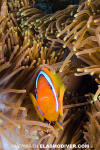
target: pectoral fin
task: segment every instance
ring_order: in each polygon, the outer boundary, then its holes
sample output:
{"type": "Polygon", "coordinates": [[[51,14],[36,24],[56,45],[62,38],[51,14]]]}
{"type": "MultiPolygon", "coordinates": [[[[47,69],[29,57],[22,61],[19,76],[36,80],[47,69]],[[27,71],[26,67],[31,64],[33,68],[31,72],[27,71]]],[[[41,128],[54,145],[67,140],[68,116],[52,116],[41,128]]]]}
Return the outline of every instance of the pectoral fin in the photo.
{"type": "Polygon", "coordinates": [[[40,112],[37,105],[37,101],[33,94],[31,92],[30,95],[32,102],[34,105],[36,111],[38,115],[41,120],[44,120],[44,118],[42,114],[40,112]]]}

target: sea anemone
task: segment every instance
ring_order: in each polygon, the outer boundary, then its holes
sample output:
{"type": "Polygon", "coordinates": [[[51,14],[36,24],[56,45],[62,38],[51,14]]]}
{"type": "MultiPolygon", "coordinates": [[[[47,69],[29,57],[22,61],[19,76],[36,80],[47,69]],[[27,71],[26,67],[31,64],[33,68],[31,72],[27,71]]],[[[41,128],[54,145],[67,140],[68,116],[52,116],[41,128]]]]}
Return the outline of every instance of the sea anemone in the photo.
{"type": "Polygon", "coordinates": [[[99,118],[100,100],[100,45],[100,4],[99,0],[94,1],[90,0],[81,1],[80,5],[71,5],[64,9],[58,11],[53,14],[46,14],[41,10],[35,8],[35,0],[31,1],[32,0],[1,0],[0,3],[0,145],[1,149],[8,150],[21,148],[34,149],[36,145],[45,144],[84,144],[84,143],[89,144],[90,148],[95,148],[95,150],[99,150],[100,145],[99,134],[100,122],[99,118]],[[35,111],[29,95],[30,92],[34,93],[34,84],[37,74],[41,67],[49,68],[50,70],[59,74],[66,87],[63,103],[63,116],[60,120],[64,128],[63,130],[54,127],[54,124],[49,125],[47,121],[41,121],[38,117],[35,111]],[[96,87],[92,84],[91,79],[96,86],[96,87]],[[90,84],[87,81],[89,78],[90,84]]]}

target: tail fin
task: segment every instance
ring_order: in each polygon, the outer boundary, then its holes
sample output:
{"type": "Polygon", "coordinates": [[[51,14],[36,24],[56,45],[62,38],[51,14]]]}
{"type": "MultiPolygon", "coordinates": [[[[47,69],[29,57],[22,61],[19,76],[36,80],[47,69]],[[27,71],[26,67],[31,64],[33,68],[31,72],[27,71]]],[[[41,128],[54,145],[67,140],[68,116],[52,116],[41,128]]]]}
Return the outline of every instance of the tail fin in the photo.
{"type": "Polygon", "coordinates": [[[59,128],[63,130],[63,127],[59,121],[57,121],[56,124],[59,128]]]}

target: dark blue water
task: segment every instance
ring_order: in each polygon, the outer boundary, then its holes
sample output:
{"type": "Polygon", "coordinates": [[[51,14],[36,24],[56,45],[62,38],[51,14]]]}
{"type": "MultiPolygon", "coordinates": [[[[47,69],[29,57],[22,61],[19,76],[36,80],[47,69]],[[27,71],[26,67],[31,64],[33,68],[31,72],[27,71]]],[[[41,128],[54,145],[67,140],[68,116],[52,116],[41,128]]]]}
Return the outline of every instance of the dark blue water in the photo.
{"type": "Polygon", "coordinates": [[[42,10],[45,14],[51,14],[59,10],[61,10],[65,8],[69,5],[75,5],[79,4],[79,1],[81,0],[37,0],[35,4],[35,7],[42,10]]]}

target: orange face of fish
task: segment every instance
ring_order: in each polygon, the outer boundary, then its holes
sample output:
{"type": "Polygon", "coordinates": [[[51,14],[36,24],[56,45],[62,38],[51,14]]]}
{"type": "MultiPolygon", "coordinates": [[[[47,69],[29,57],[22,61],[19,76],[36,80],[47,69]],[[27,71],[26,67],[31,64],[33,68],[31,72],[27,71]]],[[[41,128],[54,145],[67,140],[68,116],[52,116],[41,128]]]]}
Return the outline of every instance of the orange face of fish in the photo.
{"type": "Polygon", "coordinates": [[[54,74],[51,72],[46,68],[42,68],[39,72],[37,76],[35,85],[36,91],[35,96],[34,98],[33,94],[30,94],[34,105],[37,112],[39,116],[42,120],[46,119],[50,122],[54,121],[60,126],[62,125],[60,125],[58,120],[59,116],[62,116],[63,112],[62,108],[63,102],[63,97],[65,89],[65,88],[61,81],[60,77],[57,76],[59,75],[54,74]],[[60,83],[57,83],[58,82],[60,83]]]}

